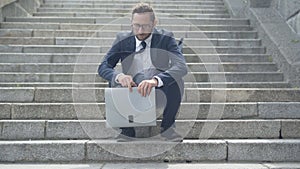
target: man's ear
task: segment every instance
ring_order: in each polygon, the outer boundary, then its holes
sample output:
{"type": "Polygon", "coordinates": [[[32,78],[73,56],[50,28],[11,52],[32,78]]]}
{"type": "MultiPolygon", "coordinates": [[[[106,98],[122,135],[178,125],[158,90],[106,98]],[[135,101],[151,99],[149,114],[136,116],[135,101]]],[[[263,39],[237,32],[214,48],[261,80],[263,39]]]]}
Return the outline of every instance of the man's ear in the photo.
{"type": "Polygon", "coordinates": [[[158,23],[158,19],[155,19],[153,23],[154,28],[158,23]]]}

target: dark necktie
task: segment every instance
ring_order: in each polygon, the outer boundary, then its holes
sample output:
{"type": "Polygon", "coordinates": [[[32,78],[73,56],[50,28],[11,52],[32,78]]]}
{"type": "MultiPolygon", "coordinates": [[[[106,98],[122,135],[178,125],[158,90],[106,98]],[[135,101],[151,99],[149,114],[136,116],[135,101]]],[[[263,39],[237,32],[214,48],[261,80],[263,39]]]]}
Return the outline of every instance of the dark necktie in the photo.
{"type": "Polygon", "coordinates": [[[146,47],[146,42],[144,41],[141,42],[142,46],[142,49],[140,50],[144,50],[146,47]]]}
{"type": "Polygon", "coordinates": [[[142,47],[137,53],[136,51],[136,55],[138,53],[141,53],[145,50],[146,46],[146,42],[144,41],[141,42],[142,47]]]}

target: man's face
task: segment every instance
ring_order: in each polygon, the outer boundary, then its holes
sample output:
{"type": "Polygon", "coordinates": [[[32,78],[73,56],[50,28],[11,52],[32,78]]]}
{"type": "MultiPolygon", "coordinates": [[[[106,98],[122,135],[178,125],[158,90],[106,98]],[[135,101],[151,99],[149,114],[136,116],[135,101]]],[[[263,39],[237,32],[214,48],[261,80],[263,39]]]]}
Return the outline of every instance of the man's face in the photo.
{"type": "Polygon", "coordinates": [[[152,31],[154,26],[155,26],[155,22],[151,20],[151,13],[134,13],[132,17],[132,29],[137,38],[142,41],[142,40],[146,40],[144,39],[148,38],[152,31]]]}

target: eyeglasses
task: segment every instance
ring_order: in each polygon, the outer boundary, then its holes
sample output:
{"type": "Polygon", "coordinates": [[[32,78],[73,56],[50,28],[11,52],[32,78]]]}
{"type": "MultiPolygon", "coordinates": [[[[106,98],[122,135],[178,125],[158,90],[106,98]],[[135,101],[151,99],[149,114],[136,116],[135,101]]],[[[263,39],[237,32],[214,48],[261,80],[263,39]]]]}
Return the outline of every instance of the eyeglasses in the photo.
{"type": "Polygon", "coordinates": [[[152,28],[152,24],[142,24],[144,25],[138,24],[132,24],[133,29],[139,30],[141,28],[144,30],[148,30],[152,28]]]}

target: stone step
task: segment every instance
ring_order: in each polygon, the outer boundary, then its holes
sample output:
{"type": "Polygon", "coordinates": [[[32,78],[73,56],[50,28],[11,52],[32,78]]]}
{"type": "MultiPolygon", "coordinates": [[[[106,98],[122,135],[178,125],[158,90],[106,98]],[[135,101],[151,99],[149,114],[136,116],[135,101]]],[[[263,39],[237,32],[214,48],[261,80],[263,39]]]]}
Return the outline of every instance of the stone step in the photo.
{"type": "Polygon", "coordinates": [[[265,54],[207,54],[209,55],[203,54],[184,54],[185,57],[187,62],[202,63],[213,63],[232,62],[273,62],[272,56],[265,54]]]}
{"type": "Polygon", "coordinates": [[[63,164],[50,164],[38,163],[30,164],[22,162],[16,164],[4,163],[0,164],[1,169],[19,169],[20,165],[23,169],[40,168],[55,169],[59,168],[64,169],[72,169],[77,168],[92,169],[97,168],[110,169],[114,169],[135,168],[133,169],[142,168],[148,168],[163,169],[167,167],[169,169],[176,169],[180,168],[189,169],[196,169],[194,168],[201,169],[213,168],[232,169],[243,169],[247,168],[256,169],[272,169],[285,168],[290,167],[291,169],[295,169],[300,168],[300,162],[277,162],[273,163],[265,162],[266,163],[256,162],[247,163],[243,162],[219,162],[215,163],[205,162],[197,162],[190,164],[188,160],[186,163],[182,162],[178,163],[165,163],[161,161],[155,162],[145,162],[141,163],[125,162],[121,163],[109,162],[101,163],[103,162],[97,163],[83,163],[77,164],[79,163],[63,164]]]}
{"type": "Polygon", "coordinates": [[[118,143],[113,140],[60,140],[12,141],[1,141],[0,144],[2,151],[0,151],[0,162],[55,162],[77,162],[113,162],[117,161],[122,162],[144,162],[159,161],[182,162],[186,161],[193,162],[201,161],[210,162],[221,162],[226,161],[233,162],[237,161],[252,162],[299,162],[300,150],[300,141],[292,139],[252,139],[248,140],[240,139],[235,140],[228,139],[224,140],[185,140],[181,143],[176,143],[156,141],[141,141],[122,143],[118,143]]]}
{"type": "MultiPolygon", "coordinates": [[[[83,2],[90,3],[98,3],[105,4],[109,3],[109,4],[113,3],[118,4],[135,4],[140,2],[136,0],[119,1],[115,0],[114,1],[106,0],[86,0],[83,2]]],[[[81,3],[84,1],[80,0],[44,0],[45,3],[60,3],[67,2],[65,3],[71,2],[75,3],[76,2],[81,3]]],[[[223,2],[223,0],[200,0],[202,1],[196,0],[187,0],[183,2],[190,3],[193,3],[198,4],[202,2],[223,2]]],[[[156,3],[165,2],[167,4],[174,4],[176,2],[182,2],[181,0],[166,0],[162,1],[154,1],[151,3],[156,3]]]]}
{"type": "MultiPolygon", "coordinates": [[[[107,52],[110,48],[112,46],[97,46],[71,45],[73,46],[67,45],[0,45],[0,52],[17,53],[86,53],[103,53],[107,52]]],[[[185,47],[184,45],[183,49],[183,53],[190,54],[196,53],[199,54],[237,54],[235,53],[244,54],[265,54],[266,50],[265,47],[247,47],[225,46],[216,46],[218,47],[210,46],[202,46],[204,47],[193,46],[185,47]]]]}
{"type": "MultiPolygon", "coordinates": [[[[36,64],[28,63],[0,63],[0,72],[22,72],[27,73],[25,72],[36,73],[71,73],[75,72],[80,73],[78,72],[87,73],[93,73],[97,72],[98,67],[100,63],[57,63],[53,64],[49,63],[40,63],[36,64]]],[[[213,70],[217,71],[232,72],[274,72],[279,71],[274,63],[220,63],[222,64],[216,63],[187,63],[188,68],[189,66],[189,71],[196,72],[207,72],[213,70]]]]}
{"type": "MultiPolygon", "coordinates": [[[[300,134],[298,129],[300,129],[300,120],[242,120],[196,120],[190,119],[188,120],[176,120],[176,131],[186,139],[266,139],[277,139],[281,138],[285,139],[300,138],[300,134]]],[[[27,139],[35,140],[39,139],[39,140],[82,139],[113,139],[119,134],[119,129],[107,128],[105,120],[0,120],[0,123],[2,127],[2,133],[0,137],[0,140],[29,140],[27,139]]],[[[158,127],[148,127],[149,133],[146,134],[137,132],[137,137],[150,137],[159,135],[160,123],[162,122],[159,120],[157,121],[158,127]]]]}
{"type": "MultiPolygon", "coordinates": [[[[223,87],[230,88],[286,88],[290,87],[289,83],[284,81],[280,81],[276,82],[185,82],[185,87],[190,88],[213,88],[211,87],[218,88],[225,88],[223,87]]],[[[83,83],[63,82],[0,82],[0,87],[68,87],[81,86],[90,87],[100,87],[100,88],[104,87],[108,87],[108,83],[106,82],[83,83]]]]}
{"type": "MultiPolygon", "coordinates": [[[[130,13],[132,8],[125,8],[127,9],[121,8],[90,8],[86,7],[82,8],[78,7],[79,8],[75,8],[69,7],[71,8],[65,7],[58,8],[50,7],[43,7],[37,9],[37,12],[99,12],[118,13],[123,13],[128,15],[126,16],[131,16],[129,15],[130,13]]],[[[204,8],[190,9],[167,9],[159,8],[154,11],[158,14],[164,13],[171,14],[182,14],[186,13],[193,14],[228,14],[228,11],[224,8],[207,8],[209,9],[202,7],[204,8]]]]}
{"type": "Polygon", "coordinates": [[[217,63],[213,64],[203,63],[187,63],[188,66],[190,71],[195,72],[209,72],[213,70],[221,72],[274,72],[278,71],[278,69],[276,65],[271,63],[249,63],[243,62],[245,63],[217,63]]]}
{"type": "MultiPolygon", "coordinates": [[[[0,22],[0,27],[3,29],[44,29],[65,30],[94,30],[98,31],[107,30],[130,30],[131,26],[128,24],[92,24],[60,23],[42,23],[44,22],[38,23],[34,22],[30,23],[26,22],[0,22]]],[[[159,27],[174,31],[229,31],[250,31],[254,29],[249,25],[189,25],[179,25],[175,24],[169,25],[164,25],[160,24],[156,26],[159,27]]]]}
{"type": "MultiPolygon", "coordinates": [[[[44,0],[47,4],[41,7],[34,17],[20,18],[7,17],[8,23],[1,23],[0,36],[10,38],[0,38],[0,63],[0,71],[10,71],[6,73],[0,73],[0,86],[9,85],[5,87],[0,87],[0,140],[0,162],[87,162],[162,161],[269,161],[299,161],[300,143],[300,123],[299,116],[300,90],[288,86],[281,72],[277,72],[276,65],[272,64],[272,57],[266,54],[266,49],[262,46],[257,34],[251,27],[248,19],[228,19],[228,12],[222,0],[184,1],[173,0],[154,2],[161,24],[169,26],[177,38],[185,37],[184,53],[192,72],[186,78],[186,87],[181,108],[176,122],[178,131],[185,133],[184,143],[174,144],[165,142],[141,140],[128,143],[117,143],[109,138],[117,135],[118,131],[105,128],[104,88],[107,84],[94,71],[87,73],[92,67],[96,68],[111,44],[116,32],[122,30],[129,30],[130,6],[138,1],[78,0],[44,0]],[[208,37],[216,49],[208,47],[207,43],[199,38],[208,37]],[[83,73],[74,73],[74,63],[82,63],[77,65],[83,73]],[[222,73],[217,65],[221,65],[226,71],[222,73]],[[93,37],[106,37],[111,39],[106,40],[93,37]],[[5,30],[4,26],[10,26],[12,30],[5,30]],[[83,46],[87,40],[90,45],[83,46]],[[233,62],[218,64],[222,61],[233,62]],[[215,70],[214,72],[206,72],[205,65],[208,71],[215,70]],[[99,86],[95,87],[95,78],[99,86]],[[183,5],[166,5],[168,4],[185,4],[183,5]],[[23,37],[17,41],[15,37],[23,37]],[[216,52],[224,54],[216,56],[216,52]],[[57,62],[62,64],[48,64],[57,62]],[[161,155],[156,151],[163,151],[161,155]],[[148,154],[152,157],[144,158],[148,154]],[[168,148],[172,150],[164,152],[168,148]]],[[[153,135],[158,134],[159,127],[137,129],[138,136],[148,137],[143,131],[148,131],[153,135]]]]}
{"type": "Polygon", "coordinates": [[[40,45],[55,45],[57,42],[56,38],[42,37],[0,37],[0,44],[3,45],[7,45],[11,44],[16,45],[35,45],[33,44],[40,45]]]}
{"type": "MultiPolygon", "coordinates": [[[[100,24],[108,23],[110,24],[115,23],[122,24],[126,24],[130,23],[130,17],[121,18],[115,17],[6,17],[5,21],[10,22],[40,22],[61,23],[79,23],[100,24]]],[[[249,25],[249,20],[247,19],[231,18],[204,18],[194,19],[190,18],[190,19],[168,18],[160,18],[159,20],[159,24],[163,24],[190,25],[192,24],[197,25],[249,25]]]]}
{"type": "MultiPolygon", "coordinates": [[[[139,3],[138,1],[125,1],[127,2],[121,1],[83,1],[46,1],[41,5],[51,5],[60,4],[58,5],[64,4],[69,5],[78,4],[96,5],[111,6],[118,7],[117,5],[119,5],[119,9],[120,8],[132,7],[139,3]]],[[[185,1],[185,3],[183,4],[178,4],[171,0],[172,1],[155,1],[151,2],[151,6],[156,9],[157,7],[161,7],[160,5],[165,6],[163,7],[168,7],[170,6],[174,8],[178,8],[181,6],[188,6],[193,5],[197,6],[206,5],[223,5],[224,7],[224,2],[220,0],[218,1],[185,1]]]]}
{"type": "MultiPolygon", "coordinates": [[[[187,82],[185,83],[185,87],[190,88],[230,88],[287,88],[291,86],[286,82],[284,81],[279,81],[277,82],[187,82]]],[[[25,86],[23,87],[28,87],[26,86],[25,86]]],[[[0,85],[1,87],[1,82],[0,85]]],[[[15,84],[14,86],[16,86],[15,84]]]]}
{"type": "MultiPolygon", "coordinates": [[[[89,3],[95,2],[112,3],[119,3],[121,2],[125,4],[128,3],[136,3],[140,2],[136,0],[120,1],[116,0],[112,1],[108,0],[85,0],[87,1],[83,1],[89,3]]],[[[81,0],[46,0],[44,1],[45,3],[52,2],[80,2],[84,2],[81,0]]],[[[163,2],[182,2],[182,0],[164,0],[163,2]]],[[[203,2],[208,2],[206,1],[215,2],[219,2],[223,0],[200,0],[203,2]]],[[[187,2],[200,2],[196,0],[186,0],[188,1],[184,1],[187,2]]],[[[152,2],[160,2],[162,1],[160,1],[155,0],[155,1],[152,2]]]]}
{"type": "MultiPolygon", "coordinates": [[[[92,44],[97,45],[99,44],[104,45],[112,45],[114,38],[96,38],[74,37],[21,37],[0,37],[0,44],[5,45],[5,44],[28,45],[94,45],[92,44]]],[[[247,47],[256,46],[261,46],[261,40],[259,39],[207,39],[185,38],[184,41],[184,45],[189,46],[198,46],[196,45],[203,46],[249,46],[247,47]]]]}
{"type": "MultiPolygon", "coordinates": [[[[283,74],[279,72],[191,72],[183,78],[187,82],[276,82],[283,81],[283,74]]],[[[96,74],[98,73],[89,73],[82,71],[76,70],[71,73],[31,73],[25,72],[27,73],[19,72],[0,72],[0,81],[3,82],[77,82],[75,83],[84,82],[101,82],[105,81],[96,74]]],[[[94,71],[97,72],[97,69],[94,71]]]]}
{"type": "Polygon", "coordinates": [[[228,142],[228,156],[229,156],[228,160],[231,161],[271,161],[299,161],[299,144],[298,146],[299,140],[241,140],[232,140],[228,142]],[[284,150],[288,150],[289,149],[290,153],[284,150]]]}
{"type": "MultiPolygon", "coordinates": [[[[300,107],[300,102],[273,102],[269,103],[267,102],[229,103],[192,103],[182,102],[179,110],[177,118],[179,120],[199,119],[206,120],[221,120],[228,119],[226,120],[235,119],[247,120],[262,119],[299,119],[300,115],[298,111],[300,107]]],[[[93,120],[97,119],[102,120],[105,118],[105,103],[0,103],[0,118],[3,120],[76,120],[74,119],[83,120],[93,120]]]]}
{"type": "MultiPolygon", "coordinates": [[[[78,37],[89,37],[90,39],[97,38],[109,38],[111,39],[116,36],[116,35],[118,31],[106,30],[108,31],[102,30],[97,31],[85,30],[58,30],[38,29],[1,29],[0,31],[1,37],[73,37],[71,38],[78,37]]],[[[178,38],[197,38],[204,39],[208,38],[229,39],[257,39],[257,32],[255,31],[203,31],[199,30],[197,31],[175,31],[173,32],[175,37],[178,38]]]]}
{"type": "MultiPolygon", "coordinates": [[[[84,53],[80,54],[76,53],[6,53],[2,52],[4,53],[0,53],[0,62],[3,63],[100,63],[102,58],[104,57],[105,53],[100,53],[88,54],[84,53]]],[[[186,62],[205,63],[211,63],[232,62],[272,62],[272,56],[265,54],[184,54],[185,58],[186,58],[186,62]]]]}
{"type": "Polygon", "coordinates": [[[278,72],[224,72],[221,71],[217,72],[193,72],[184,77],[184,80],[188,82],[275,82],[282,81],[284,80],[283,75],[282,73],[278,72]]]}
{"type": "MultiPolygon", "coordinates": [[[[42,17],[66,17],[126,17],[129,15],[125,13],[117,13],[95,12],[39,12],[37,13],[33,13],[33,16],[42,17]]],[[[230,18],[230,15],[228,14],[186,14],[166,13],[162,13],[155,16],[159,17],[157,18],[164,17],[175,17],[194,18],[230,18]]]]}
{"type": "MultiPolygon", "coordinates": [[[[109,3],[111,4],[96,3],[98,2],[91,3],[81,2],[83,3],[69,2],[61,2],[59,3],[46,3],[41,5],[40,8],[99,8],[108,9],[106,8],[115,9],[128,9],[128,10],[132,9],[135,4],[117,4],[109,3]]],[[[201,1],[196,5],[193,3],[189,3],[178,5],[173,4],[173,5],[168,4],[163,2],[157,3],[152,4],[152,6],[155,10],[172,9],[224,9],[224,3],[220,2],[201,2],[201,1]]]]}
{"type": "MultiPolygon", "coordinates": [[[[133,6],[141,1],[108,1],[110,0],[102,1],[89,0],[85,1],[80,0],[76,0],[68,1],[62,0],[46,1],[48,0],[44,1],[44,4],[49,4],[72,3],[83,3],[83,2],[87,4],[102,4],[104,5],[111,4],[109,5],[114,4],[122,6],[132,5],[133,6]]],[[[203,0],[199,1],[195,0],[190,0],[188,1],[184,1],[185,3],[179,5],[193,5],[210,4],[224,4],[223,0],[203,0]]],[[[175,4],[179,3],[177,2],[179,1],[169,0],[165,0],[163,1],[153,1],[152,0],[151,5],[155,6],[161,4],[165,5],[169,4],[173,6],[180,6],[175,4]]]]}
{"type": "MultiPolygon", "coordinates": [[[[186,88],[184,94],[183,98],[183,102],[251,102],[300,102],[300,90],[291,88],[213,88],[215,89],[207,88],[186,88]]],[[[104,102],[104,88],[77,87],[75,88],[70,87],[50,88],[48,87],[42,88],[26,87],[28,88],[12,87],[8,87],[6,88],[0,88],[1,93],[0,97],[0,101],[4,103],[21,102],[27,103],[29,102],[46,103],[52,102],[74,103],[104,102]]]]}

